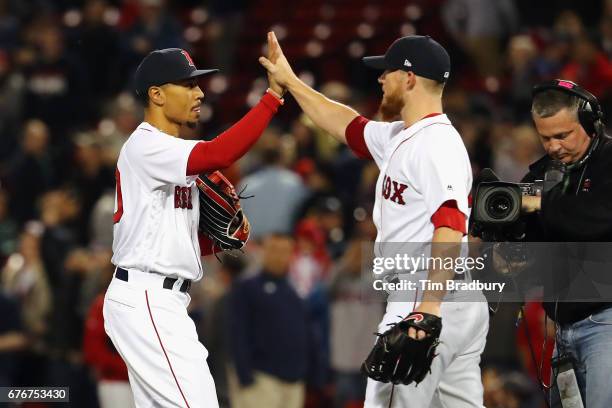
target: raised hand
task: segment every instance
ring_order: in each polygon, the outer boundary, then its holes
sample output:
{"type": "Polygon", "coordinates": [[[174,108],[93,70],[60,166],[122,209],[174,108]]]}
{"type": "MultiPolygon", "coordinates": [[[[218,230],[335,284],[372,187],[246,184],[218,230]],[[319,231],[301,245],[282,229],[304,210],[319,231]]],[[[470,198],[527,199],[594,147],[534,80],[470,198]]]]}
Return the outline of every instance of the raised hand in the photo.
{"type": "Polygon", "coordinates": [[[279,44],[274,32],[268,32],[267,36],[268,46],[268,60],[275,64],[278,60],[279,56],[283,54],[279,44]]]}
{"type": "Polygon", "coordinates": [[[276,88],[280,89],[280,94],[282,95],[290,80],[296,77],[290,65],[284,55],[276,37],[274,32],[269,32],[267,37],[268,43],[268,57],[260,57],[259,62],[267,69],[270,86],[275,92],[279,92],[276,88]]]}

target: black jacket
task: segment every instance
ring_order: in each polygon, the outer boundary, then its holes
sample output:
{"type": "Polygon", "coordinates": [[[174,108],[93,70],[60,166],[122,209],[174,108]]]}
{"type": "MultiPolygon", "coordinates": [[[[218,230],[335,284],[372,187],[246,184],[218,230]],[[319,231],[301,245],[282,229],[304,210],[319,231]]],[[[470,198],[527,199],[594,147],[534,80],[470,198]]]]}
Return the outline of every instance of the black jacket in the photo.
{"type": "MultiPolygon", "coordinates": [[[[570,282],[582,272],[589,259],[596,259],[612,255],[600,253],[606,249],[597,244],[586,244],[596,242],[612,242],[612,139],[605,137],[583,166],[569,172],[567,183],[562,182],[542,196],[541,212],[526,217],[526,240],[530,242],[538,241],[547,242],[566,242],[555,247],[559,256],[555,258],[559,267],[555,269],[553,279],[557,285],[553,289],[545,287],[545,296],[549,299],[559,299],[559,302],[544,302],[543,305],[549,317],[560,323],[569,323],[584,319],[596,311],[606,307],[611,307],[612,296],[601,296],[601,302],[573,302],[566,299],[574,299],[558,287],[567,288],[561,282],[570,282]],[[580,262],[569,262],[569,256],[579,253],[580,262]]],[[[547,167],[551,160],[548,156],[544,156],[530,166],[528,174],[523,178],[522,182],[531,182],[543,179],[547,167]]],[[[612,282],[612,262],[599,263],[593,282],[612,282]],[[609,264],[610,268],[600,266],[609,264]]],[[[580,285],[584,287],[585,282],[581,281],[580,285]]],[[[612,248],[612,244],[604,247],[612,248]]],[[[583,274],[579,278],[584,280],[583,274]]]]}

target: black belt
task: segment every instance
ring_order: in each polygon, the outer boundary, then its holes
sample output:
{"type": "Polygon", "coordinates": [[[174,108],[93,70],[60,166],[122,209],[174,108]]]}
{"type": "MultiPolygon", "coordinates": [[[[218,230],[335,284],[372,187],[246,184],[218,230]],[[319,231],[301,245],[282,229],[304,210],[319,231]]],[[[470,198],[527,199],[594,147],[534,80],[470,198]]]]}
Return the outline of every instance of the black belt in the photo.
{"type": "MultiPolygon", "coordinates": [[[[119,267],[116,268],[115,276],[117,279],[128,282],[129,278],[129,274],[127,270],[119,267]]],[[[163,284],[163,289],[173,289],[174,285],[178,280],[178,278],[165,277],[163,284]]],[[[185,293],[189,291],[191,286],[191,280],[184,280],[179,289],[180,291],[185,293]]]]}

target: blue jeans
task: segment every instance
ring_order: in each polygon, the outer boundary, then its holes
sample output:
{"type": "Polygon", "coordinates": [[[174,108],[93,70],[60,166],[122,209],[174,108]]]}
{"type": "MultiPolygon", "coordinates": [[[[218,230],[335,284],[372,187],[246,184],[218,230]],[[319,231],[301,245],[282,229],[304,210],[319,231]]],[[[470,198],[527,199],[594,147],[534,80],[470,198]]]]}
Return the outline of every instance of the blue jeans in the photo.
{"type": "MultiPolygon", "coordinates": [[[[558,343],[555,348],[554,355],[557,356],[559,352],[572,354],[576,361],[576,377],[583,399],[585,408],[612,408],[612,307],[609,307],[575,323],[559,326],[557,333],[558,343]]],[[[558,390],[555,383],[551,393],[551,406],[556,408],[561,406],[558,390]]]]}

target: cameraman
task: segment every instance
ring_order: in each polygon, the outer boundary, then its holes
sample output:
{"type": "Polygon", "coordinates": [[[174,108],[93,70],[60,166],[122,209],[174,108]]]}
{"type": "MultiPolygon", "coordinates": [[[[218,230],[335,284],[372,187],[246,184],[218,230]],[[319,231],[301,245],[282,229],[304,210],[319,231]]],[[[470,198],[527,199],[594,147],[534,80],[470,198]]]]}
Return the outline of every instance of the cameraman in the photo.
{"type": "MultiPolygon", "coordinates": [[[[570,81],[556,80],[535,87],[533,95],[532,116],[546,155],[531,165],[522,182],[532,182],[543,179],[552,161],[561,161],[566,167],[565,173],[554,187],[540,196],[523,196],[522,207],[527,219],[526,241],[585,242],[612,242],[612,140],[604,134],[603,115],[596,97],[570,81]]],[[[557,328],[556,356],[573,355],[576,377],[585,407],[590,408],[612,408],[612,388],[609,383],[612,372],[612,304],[607,298],[597,303],[577,302],[558,294],[546,297],[549,302],[542,303],[548,317],[555,321],[557,328]]],[[[554,386],[551,398],[554,407],[561,407],[558,390],[554,386]]],[[[612,274],[612,270],[597,271],[603,275],[612,274]]],[[[569,278],[576,275],[577,270],[569,270],[569,278]]],[[[563,274],[559,270],[559,280],[563,274]]]]}

